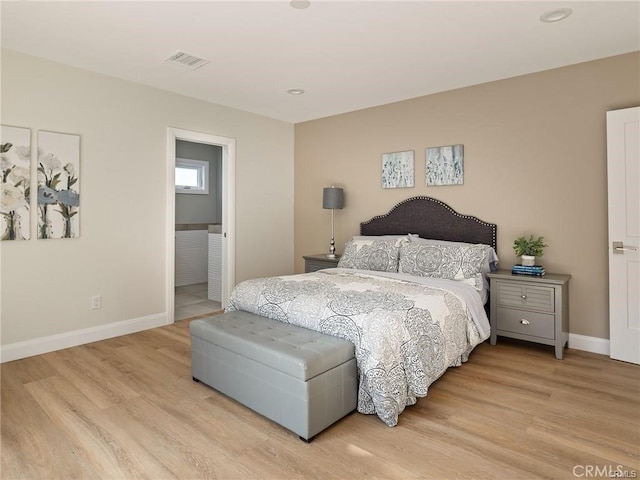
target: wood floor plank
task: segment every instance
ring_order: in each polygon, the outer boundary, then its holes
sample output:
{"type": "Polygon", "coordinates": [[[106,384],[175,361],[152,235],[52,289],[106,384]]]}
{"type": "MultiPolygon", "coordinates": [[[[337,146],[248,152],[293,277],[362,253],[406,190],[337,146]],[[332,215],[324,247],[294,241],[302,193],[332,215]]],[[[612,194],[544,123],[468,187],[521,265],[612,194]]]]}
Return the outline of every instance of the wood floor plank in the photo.
{"type": "Polygon", "coordinates": [[[150,479],[166,477],[171,473],[152,458],[126,431],[120,428],[113,428],[103,410],[99,408],[79,390],[62,377],[52,377],[40,381],[27,384],[27,389],[56,426],[58,431],[70,437],[78,440],[82,450],[82,463],[86,464],[106,478],[135,478],[150,479]]]}
{"type": "Polygon", "coordinates": [[[144,398],[140,398],[116,407],[109,412],[113,420],[121,429],[130,430],[133,437],[163,465],[174,473],[177,478],[193,479],[204,478],[256,478],[250,471],[234,460],[232,456],[216,443],[215,425],[211,423],[209,435],[202,435],[175,417],[168,415],[167,410],[144,398]]]}
{"type": "Polygon", "coordinates": [[[557,429],[557,422],[549,420],[537,419],[528,432],[531,437],[548,444],[570,445],[583,454],[583,462],[577,462],[582,464],[609,463],[640,471],[640,461],[637,450],[638,443],[633,444],[606,436],[600,435],[592,430],[579,428],[569,429],[557,429]]]}
{"type": "Polygon", "coordinates": [[[19,380],[19,376],[9,374],[15,369],[8,365],[5,369],[3,364],[1,392],[2,420],[0,425],[1,437],[1,479],[64,478],[96,478],[100,475],[82,460],[84,452],[78,439],[63,434],[50,420],[46,413],[19,380]],[[60,462],[61,457],[66,460],[60,462]]]}
{"type": "Polygon", "coordinates": [[[39,355],[27,358],[26,358],[19,361],[9,362],[2,365],[2,374],[9,376],[13,379],[22,383],[27,383],[56,375],[57,373],[55,369],[49,363],[46,359],[45,355],[39,355]]]}
{"type": "Polygon", "coordinates": [[[137,392],[122,382],[121,375],[106,375],[104,370],[99,363],[81,353],[82,349],[68,349],[51,353],[45,355],[47,362],[63,377],[69,381],[99,408],[105,408],[138,396],[137,392]]]}
{"type": "MultiPolygon", "coordinates": [[[[270,445],[278,445],[289,450],[291,455],[296,455],[295,460],[286,461],[281,457],[277,460],[283,462],[278,469],[281,473],[273,472],[268,474],[268,478],[282,478],[284,468],[288,471],[286,478],[299,476],[302,472],[299,465],[306,464],[306,478],[374,478],[401,479],[420,478],[394,461],[388,462],[382,458],[376,457],[356,446],[343,441],[340,434],[341,429],[350,429],[349,417],[360,417],[360,414],[352,414],[326,430],[309,444],[303,442],[294,434],[221,394],[215,392],[206,400],[218,409],[223,418],[234,418],[234,422],[228,426],[241,430],[243,439],[259,435],[259,441],[243,451],[243,455],[237,458],[250,457],[259,451],[260,462],[248,462],[247,466],[260,475],[265,476],[268,470],[263,465],[263,461],[273,455],[270,445]],[[360,460],[367,458],[367,462],[352,462],[353,456],[360,460]]],[[[221,435],[227,440],[234,432],[227,432],[221,435]]]]}
{"type": "Polygon", "coordinates": [[[397,427],[389,428],[374,415],[351,414],[320,434],[309,445],[299,440],[297,436],[207,386],[191,380],[189,320],[167,326],[1,365],[1,479],[10,479],[205,479],[367,478],[372,479],[573,479],[576,465],[621,466],[640,477],[640,367],[615,361],[601,355],[567,349],[564,360],[555,359],[553,348],[503,339],[495,347],[484,343],[472,352],[469,362],[450,370],[430,387],[428,395],[404,410],[397,427]]]}

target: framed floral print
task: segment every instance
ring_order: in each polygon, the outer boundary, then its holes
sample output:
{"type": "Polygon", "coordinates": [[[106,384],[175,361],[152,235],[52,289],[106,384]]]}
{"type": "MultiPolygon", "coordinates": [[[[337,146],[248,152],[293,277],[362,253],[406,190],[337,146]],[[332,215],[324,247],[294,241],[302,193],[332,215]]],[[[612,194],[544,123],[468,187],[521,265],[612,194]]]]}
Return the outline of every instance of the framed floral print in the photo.
{"type": "Polygon", "coordinates": [[[31,129],[2,125],[0,129],[0,167],[1,181],[0,224],[0,240],[28,240],[30,236],[30,197],[31,175],[31,129]]]}
{"type": "Polygon", "coordinates": [[[80,136],[76,135],[43,131],[38,131],[37,158],[38,194],[38,239],[67,238],[79,238],[80,187],[79,182],[80,158],[80,136]]]}

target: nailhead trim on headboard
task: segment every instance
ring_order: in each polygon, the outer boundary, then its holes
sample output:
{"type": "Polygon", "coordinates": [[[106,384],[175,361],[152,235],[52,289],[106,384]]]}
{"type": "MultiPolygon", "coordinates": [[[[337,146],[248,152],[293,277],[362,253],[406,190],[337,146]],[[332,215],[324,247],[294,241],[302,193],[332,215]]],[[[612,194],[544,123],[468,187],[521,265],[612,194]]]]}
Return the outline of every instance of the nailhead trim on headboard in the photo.
{"type": "Polygon", "coordinates": [[[417,196],[405,200],[394,206],[388,213],[374,217],[360,224],[360,231],[362,235],[384,235],[413,233],[425,238],[473,243],[482,243],[490,245],[497,250],[497,225],[483,221],[474,216],[460,214],[443,202],[434,198],[425,196],[417,196]]]}

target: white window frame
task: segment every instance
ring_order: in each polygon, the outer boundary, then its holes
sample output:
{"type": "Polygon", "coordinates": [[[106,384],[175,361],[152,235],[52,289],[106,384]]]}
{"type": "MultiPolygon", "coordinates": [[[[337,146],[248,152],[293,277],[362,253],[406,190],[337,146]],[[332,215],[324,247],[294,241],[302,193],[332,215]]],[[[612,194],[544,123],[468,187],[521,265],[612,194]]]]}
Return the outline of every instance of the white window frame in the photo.
{"type": "Polygon", "coordinates": [[[175,193],[192,194],[209,194],[209,161],[203,161],[190,159],[176,158],[175,161],[175,168],[189,168],[197,171],[198,175],[198,186],[196,187],[180,185],[175,185],[175,193]]]}

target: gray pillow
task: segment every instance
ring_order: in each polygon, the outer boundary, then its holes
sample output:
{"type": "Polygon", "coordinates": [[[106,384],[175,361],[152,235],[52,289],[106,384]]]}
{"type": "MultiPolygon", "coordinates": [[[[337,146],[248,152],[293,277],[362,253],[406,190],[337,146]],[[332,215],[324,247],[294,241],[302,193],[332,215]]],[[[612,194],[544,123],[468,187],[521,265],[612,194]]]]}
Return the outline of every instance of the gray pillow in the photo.
{"type": "Polygon", "coordinates": [[[401,244],[409,243],[406,236],[396,238],[382,237],[383,238],[369,237],[352,238],[345,246],[345,250],[338,263],[338,267],[343,268],[362,269],[367,270],[389,272],[398,272],[398,261],[401,244]]]}
{"type": "Polygon", "coordinates": [[[400,247],[399,272],[411,275],[460,281],[473,286],[476,290],[480,291],[484,288],[483,281],[483,268],[487,262],[487,250],[485,245],[461,244],[450,244],[446,245],[440,244],[422,244],[413,242],[404,244],[400,247]]]}
{"type": "Polygon", "coordinates": [[[489,245],[483,244],[476,244],[461,242],[457,242],[422,238],[416,235],[409,234],[409,241],[423,245],[442,245],[449,246],[453,245],[464,246],[478,246],[486,249],[486,256],[487,262],[483,267],[483,273],[498,271],[498,258],[494,248],[489,245]]]}

